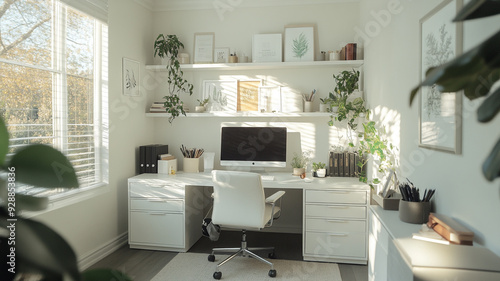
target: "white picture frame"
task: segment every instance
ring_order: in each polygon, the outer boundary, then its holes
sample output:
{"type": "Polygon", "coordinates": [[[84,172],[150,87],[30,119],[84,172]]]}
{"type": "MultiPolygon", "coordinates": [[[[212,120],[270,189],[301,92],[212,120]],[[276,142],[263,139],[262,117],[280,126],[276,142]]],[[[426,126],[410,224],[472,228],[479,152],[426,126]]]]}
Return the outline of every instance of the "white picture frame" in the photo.
{"type": "Polygon", "coordinates": [[[128,96],[141,96],[140,87],[140,62],[127,58],[123,57],[122,62],[122,89],[123,95],[128,96]]]}
{"type": "Polygon", "coordinates": [[[212,32],[207,32],[203,33],[194,33],[194,41],[193,62],[196,64],[213,63],[214,57],[215,34],[212,32]]]}
{"type": "MultiPolygon", "coordinates": [[[[461,154],[462,146],[462,91],[451,93],[441,93],[434,87],[421,87],[420,92],[419,119],[419,146],[425,148],[456,154],[461,154]]],[[[445,0],[420,20],[420,69],[420,80],[423,81],[428,68],[437,66],[446,63],[462,52],[462,24],[451,21],[462,6],[462,0],[445,0]]]]}
{"type": "Polygon", "coordinates": [[[215,48],[214,53],[214,63],[228,63],[230,52],[229,48],[215,48]]]}
{"type": "Polygon", "coordinates": [[[284,52],[284,62],[314,61],[315,55],[315,25],[290,25],[285,27],[284,52]]]}
{"type": "Polygon", "coordinates": [[[281,90],[281,86],[277,85],[271,86],[259,86],[259,110],[262,112],[282,112],[282,103],[281,90]]]}
{"type": "Polygon", "coordinates": [[[237,112],[237,80],[203,80],[203,85],[202,100],[207,98],[210,100],[206,106],[208,112],[237,112]]]}
{"type": "Polygon", "coordinates": [[[282,51],[282,45],[283,43],[282,38],[282,34],[254,34],[252,38],[252,62],[256,63],[259,62],[282,62],[283,58],[282,51]]]}

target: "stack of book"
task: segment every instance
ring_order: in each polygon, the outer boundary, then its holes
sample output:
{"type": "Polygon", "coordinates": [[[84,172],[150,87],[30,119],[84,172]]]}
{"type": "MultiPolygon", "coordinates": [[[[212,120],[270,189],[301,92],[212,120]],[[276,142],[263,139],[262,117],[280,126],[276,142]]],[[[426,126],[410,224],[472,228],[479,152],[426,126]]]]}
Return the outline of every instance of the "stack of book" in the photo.
{"type": "Polygon", "coordinates": [[[329,159],[329,176],[334,177],[357,177],[361,171],[360,167],[358,165],[359,157],[357,152],[330,152],[329,159]]]}
{"type": "Polygon", "coordinates": [[[162,101],[156,101],[154,102],[153,102],[150,108],[149,112],[152,113],[162,113],[166,112],[166,108],[164,106],[164,102],[162,101]]]}

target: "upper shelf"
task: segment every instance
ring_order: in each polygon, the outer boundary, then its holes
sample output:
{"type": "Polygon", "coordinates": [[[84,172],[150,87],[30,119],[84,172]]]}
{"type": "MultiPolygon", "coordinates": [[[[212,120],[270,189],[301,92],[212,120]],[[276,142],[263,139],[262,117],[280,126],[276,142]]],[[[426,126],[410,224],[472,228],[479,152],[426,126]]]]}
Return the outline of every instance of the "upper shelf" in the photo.
{"type": "MultiPolygon", "coordinates": [[[[271,113],[249,112],[205,112],[203,113],[187,113],[185,117],[259,117],[263,118],[276,117],[287,117],[291,118],[296,117],[329,117],[331,114],[327,112],[308,112],[286,113],[281,112],[277,113],[271,113]]],[[[154,113],[146,113],[146,117],[159,117],[163,118],[171,116],[169,113],[163,112],[158,112],[154,113]]],[[[178,117],[184,117],[182,114],[178,117]]]]}
{"type": "MultiPolygon", "coordinates": [[[[357,68],[362,66],[364,62],[363,60],[351,60],[347,61],[343,60],[338,60],[336,61],[322,61],[300,62],[280,62],[258,63],[229,63],[221,64],[217,63],[211,64],[181,64],[181,69],[184,71],[199,71],[222,70],[239,70],[274,69],[316,67],[348,67],[357,68]]],[[[166,65],[146,65],[146,70],[159,71],[167,71],[166,65]]]]}

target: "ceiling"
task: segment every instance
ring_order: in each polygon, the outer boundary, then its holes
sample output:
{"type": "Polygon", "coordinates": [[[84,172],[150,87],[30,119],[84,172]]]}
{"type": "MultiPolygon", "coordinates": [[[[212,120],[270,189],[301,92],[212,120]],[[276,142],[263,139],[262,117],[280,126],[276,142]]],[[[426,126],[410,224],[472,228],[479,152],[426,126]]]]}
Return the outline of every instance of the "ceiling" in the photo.
{"type": "Polygon", "coordinates": [[[226,9],[224,8],[251,7],[281,6],[294,5],[303,5],[324,4],[350,2],[358,2],[361,0],[133,0],[152,11],[162,11],[185,10],[198,10],[219,8],[226,9]]]}

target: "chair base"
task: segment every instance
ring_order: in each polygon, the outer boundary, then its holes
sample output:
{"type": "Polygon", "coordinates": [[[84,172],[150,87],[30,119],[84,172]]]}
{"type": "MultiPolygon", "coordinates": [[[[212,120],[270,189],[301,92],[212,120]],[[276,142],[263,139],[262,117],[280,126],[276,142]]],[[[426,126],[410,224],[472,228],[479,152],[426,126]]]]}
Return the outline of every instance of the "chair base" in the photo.
{"type": "Polygon", "coordinates": [[[220,267],[237,256],[242,256],[246,257],[249,256],[269,265],[271,268],[268,274],[271,278],[276,276],[276,270],[274,270],[274,265],[270,262],[254,253],[251,251],[260,251],[267,250],[272,252],[269,255],[270,258],[274,258],[274,247],[247,247],[246,233],[244,229],[242,235],[241,247],[237,248],[216,248],[212,249],[212,253],[208,256],[208,260],[212,262],[215,261],[215,253],[234,253],[222,261],[216,266],[216,270],[213,276],[216,279],[220,279],[222,275],[219,269],[220,267]]]}

